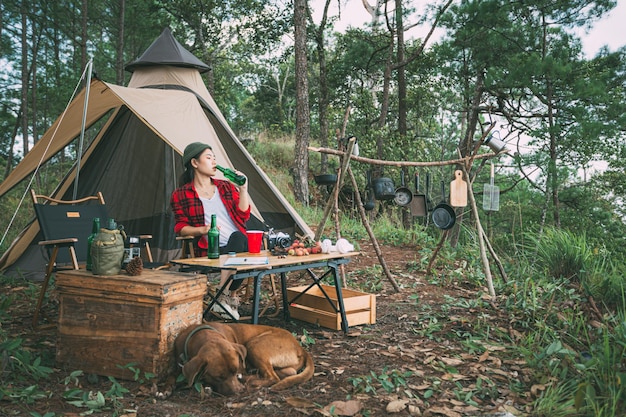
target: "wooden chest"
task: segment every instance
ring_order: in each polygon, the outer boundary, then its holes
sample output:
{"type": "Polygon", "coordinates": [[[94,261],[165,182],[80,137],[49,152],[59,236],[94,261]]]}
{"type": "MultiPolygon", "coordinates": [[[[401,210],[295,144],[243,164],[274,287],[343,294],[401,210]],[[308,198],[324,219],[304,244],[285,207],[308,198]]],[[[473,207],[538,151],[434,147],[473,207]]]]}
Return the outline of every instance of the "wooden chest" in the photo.
{"type": "Polygon", "coordinates": [[[85,270],[73,270],[56,273],[56,285],[60,302],[56,358],[58,362],[73,370],[125,379],[134,379],[135,374],[128,368],[139,369],[141,379],[148,373],[161,377],[167,373],[174,364],[173,343],[179,332],[188,325],[202,323],[203,299],[207,289],[206,276],[163,271],[145,270],[138,276],[130,276],[124,273],[112,276],[97,276],[85,270]]]}
{"type": "MultiPolygon", "coordinates": [[[[287,288],[287,295],[289,302],[289,312],[291,317],[297,319],[335,330],[341,330],[341,316],[333,308],[324,295],[319,287],[314,286],[296,299],[299,294],[306,290],[307,286],[287,288]],[[295,303],[290,301],[295,299],[295,303]]],[[[374,295],[344,288],[341,291],[349,327],[362,324],[376,324],[376,299],[374,295]]],[[[338,305],[336,290],[333,286],[321,285],[332,301],[336,308],[338,305]]]]}

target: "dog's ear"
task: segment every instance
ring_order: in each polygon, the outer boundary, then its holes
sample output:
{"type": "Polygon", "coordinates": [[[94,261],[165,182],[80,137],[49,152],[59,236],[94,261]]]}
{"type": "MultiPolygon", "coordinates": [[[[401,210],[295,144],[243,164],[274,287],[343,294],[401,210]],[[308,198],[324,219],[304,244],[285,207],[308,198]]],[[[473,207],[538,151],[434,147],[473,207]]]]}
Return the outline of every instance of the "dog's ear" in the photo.
{"type": "Polygon", "coordinates": [[[206,364],[204,360],[200,356],[196,356],[193,358],[182,367],[182,371],[188,383],[188,387],[192,386],[195,380],[203,371],[206,364]]]}
{"type": "Polygon", "coordinates": [[[240,344],[236,344],[235,346],[238,354],[240,358],[240,362],[242,366],[243,367],[244,367],[245,361],[247,354],[247,350],[245,346],[240,344]]]}

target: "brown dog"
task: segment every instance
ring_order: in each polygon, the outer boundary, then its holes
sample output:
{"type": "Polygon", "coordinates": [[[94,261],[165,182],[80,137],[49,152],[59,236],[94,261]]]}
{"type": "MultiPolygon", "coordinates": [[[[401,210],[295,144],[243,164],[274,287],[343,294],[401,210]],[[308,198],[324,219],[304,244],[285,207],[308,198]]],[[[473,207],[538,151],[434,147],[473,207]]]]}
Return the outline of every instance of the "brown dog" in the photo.
{"type": "Polygon", "coordinates": [[[293,335],[286,330],[269,326],[237,323],[230,324],[217,322],[189,326],[179,334],[175,341],[176,362],[182,361],[182,372],[191,387],[197,378],[220,394],[231,395],[245,390],[243,382],[255,387],[269,387],[273,390],[282,390],[309,380],[314,375],[314,364],[310,353],[303,349],[293,335]],[[244,376],[247,370],[258,370],[258,376],[244,376]]]}

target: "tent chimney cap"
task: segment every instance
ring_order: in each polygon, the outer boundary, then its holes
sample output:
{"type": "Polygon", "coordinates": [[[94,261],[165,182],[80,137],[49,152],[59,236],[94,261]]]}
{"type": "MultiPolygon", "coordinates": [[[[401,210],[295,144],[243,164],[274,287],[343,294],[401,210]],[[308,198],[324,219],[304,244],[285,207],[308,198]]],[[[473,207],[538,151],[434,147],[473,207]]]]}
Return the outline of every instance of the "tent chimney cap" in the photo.
{"type": "Polygon", "coordinates": [[[201,61],[195,56],[181,45],[173,36],[169,27],[166,27],[161,34],[145,51],[138,59],[125,66],[125,69],[132,73],[137,69],[143,67],[149,67],[166,65],[178,67],[195,68],[201,73],[211,70],[209,66],[201,61]]]}

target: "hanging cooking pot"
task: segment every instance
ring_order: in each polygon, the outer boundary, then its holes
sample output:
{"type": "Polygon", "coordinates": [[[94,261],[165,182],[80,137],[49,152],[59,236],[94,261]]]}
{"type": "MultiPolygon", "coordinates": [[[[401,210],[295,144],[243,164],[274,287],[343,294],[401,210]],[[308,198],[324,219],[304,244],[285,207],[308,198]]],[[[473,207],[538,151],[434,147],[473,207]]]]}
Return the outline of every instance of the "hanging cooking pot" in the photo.
{"type": "Polygon", "coordinates": [[[370,211],[374,209],[375,207],[375,203],[371,190],[368,189],[366,195],[366,201],[364,204],[364,208],[366,211],[370,211]]]}
{"type": "Polygon", "coordinates": [[[372,185],[373,185],[374,195],[377,200],[390,200],[395,198],[395,187],[392,179],[385,177],[381,177],[373,180],[372,185]]]}
{"type": "Polygon", "coordinates": [[[411,201],[413,197],[412,191],[406,186],[405,179],[405,174],[403,170],[401,172],[401,186],[396,189],[395,192],[394,199],[395,203],[401,206],[407,206],[411,201]]]}
{"type": "Polygon", "coordinates": [[[372,193],[371,175],[371,171],[369,169],[367,172],[366,197],[366,201],[364,204],[364,208],[366,211],[370,211],[374,209],[375,207],[375,202],[372,193]]]}
{"type": "Polygon", "coordinates": [[[337,179],[337,175],[335,174],[322,174],[318,175],[314,175],[314,179],[317,185],[333,185],[336,183],[337,179]]]}
{"type": "Polygon", "coordinates": [[[442,197],[442,201],[433,209],[431,217],[433,222],[435,226],[443,230],[447,230],[452,228],[456,221],[456,214],[453,208],[446,202],[445,189],[445,183],[443,180],[441,183],[442,197]]]}

